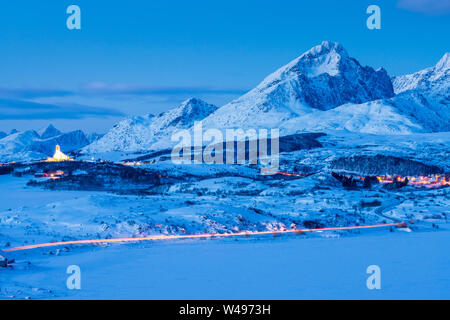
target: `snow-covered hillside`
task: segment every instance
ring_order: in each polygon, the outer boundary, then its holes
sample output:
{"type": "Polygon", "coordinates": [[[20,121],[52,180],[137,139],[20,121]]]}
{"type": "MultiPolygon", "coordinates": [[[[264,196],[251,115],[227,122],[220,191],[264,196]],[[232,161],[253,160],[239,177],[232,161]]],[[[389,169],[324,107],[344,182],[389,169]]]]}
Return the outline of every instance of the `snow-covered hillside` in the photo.
{"type": "Polygon", "coordinates": [[[287,133],[299,130],[311,131],[344,130],[355,132],[378,134],[380,133],[387,134],[405,134],[413,132],[422,132],[423,128],[406,117],[398,113],[398,110],[392,101],[378,100],[360,104],[346,104],[325,112],[319,111],[295,118],[285,122],[282,128],[282,133],[287,133]]]}
{"type": "Polygon", "coordinates": [[[49,125],[47,128],[39,130],[40,134],[34,130],[29,130],[22,132],[17,132],[9,135],[0,140],[0,159],[3,161],[12,161],[27,160],[44,159],[48,156],[53,155],[56,145],[60,145],[64,152],[76,151],[89,144],[89,141],[81,130],[64,133],[56,129],[53,125],[49,125]]]}
{"type": "Polygon", "coordinates": [[[281,132],[287,134],[297,131],[313,131],[344,130],[355,132],[387,135],[392,134],[407,134],[419,132],[443,132],[450,131],[450,107],[448,103],[443,103],[437,100],[432,96],[426,96],[419,91],[414,90],[402,93],[391,99],[382,99],[361,104],[346,104],[331,110],[325,111],[318,111],[299,117],[284,122],[281,128],[281,132]]]}
{"type": "Polygon", "coordinates": [[[183,102],[179,107],[160,114],[157,117],[150,114],[143,116],[138,116],[129,118],[122,121],[113,128],[99,140],[86,147],[82,152],[86,154],[92,154],[118,151],[135,152],[163,147],[170,141],[171,135],[175,130],[182,129],[187,129],[191,127],[195,121],[200,121],[218,109],[216,106],[207,103],[199,99],[192,98],[183,102]]]}

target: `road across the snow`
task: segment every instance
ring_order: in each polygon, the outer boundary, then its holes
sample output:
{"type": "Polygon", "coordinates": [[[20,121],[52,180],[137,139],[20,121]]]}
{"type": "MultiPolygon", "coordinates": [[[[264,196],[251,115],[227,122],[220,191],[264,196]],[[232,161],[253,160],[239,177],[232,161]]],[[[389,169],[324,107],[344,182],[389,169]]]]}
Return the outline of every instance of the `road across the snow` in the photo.
{"type": "Polygon", "coordinates": [[[273,234],[273,235],[282,234],[299,234],[309,232],[338,231],[341,230],[369,229],[378,228],[383,228],[395,226],[396,227],[406,227],[405,223],[396,222],[396,223],[381,224],[358,226],[334,227],[310,229],[291,229],[267,231],[249,231],[233,233],[226,233],[220,234],[216,233],[204,234],[180,235],[166,235],[143,237],[108,239],[98,239],[67,241],[46,243],[16,247],[15,248],[3,249],[4,252],[9,252],[26,250],[49,247],[69,245],[89,244],[106,243],[120,243],[133,242],[157,240],[170,240],[185,239],[208,238],[213,238],[217,237],[221,238],[243,236],[251,236],[273,234]]]}

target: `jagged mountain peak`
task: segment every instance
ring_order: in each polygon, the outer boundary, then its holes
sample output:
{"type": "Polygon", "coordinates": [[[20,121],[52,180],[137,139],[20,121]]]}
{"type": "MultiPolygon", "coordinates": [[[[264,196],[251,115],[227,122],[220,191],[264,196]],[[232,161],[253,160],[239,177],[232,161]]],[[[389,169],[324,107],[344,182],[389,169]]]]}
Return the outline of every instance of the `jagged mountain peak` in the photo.
{"type": "Polygon", "coordinates": [[[308,51],[303,54],[303,55],[307,55],[311,54],[315,55],[319,55],[333,51],[338,52],[344,55],[348,55],[347,51],[346,50],[340,43],[332,41],[326,40],[319,45],[313,47],[308,51]]]}
{"type": "Polygon", "coordinates": [[[350,57],[342,45],[336,42],[324,41],[319,45],[312,48],[265,78],[257,87],[241,97],[220,108],[204,121],[205,126],[216,127],[246,127],[250,125],[254,127],[277,127],[281,122],[318,110],[329,110],[346,103],[362,103],[373,100],[393,97],[394,93],[391,81],[385,70],[381,68],[376,71],[372,68],[361,66],[357,60],[350,57]]]}
{"type": "Polygon", "coordinates": [[[180,107],[184,107],[190,105],[209,105],[206,102],[198,98],[192,97],[188,99],[187,99],[181,103],[180,107]]]}
{"type": "Polygon", "coordinates": [[[38,131],[39,136],[40,134],[41,139],[48,139],[62,134],[62,132],[57,129],[52,125],[54,124],[51,124],[44,128],[38,131]]]}
{"type": "Polygon", "coordinates": [[[201,120],[212,113],[218,109],[215,105],[209,104],[202,100],[197,98],[191,98],[186,100],[178,107],[165,112],[161,114],[155,118],[154,122],[159,124],[160,129],[164,129],[170,127],[185,128],[189,127],[196,121],[201,120]]]}
{"type": "Polygon", "coordinates": [[[438,62],[435,67],[436,70],[446,70],[450,68],[450,52],[446,52],[443,56],[438,62]]]}
{"type": "Polygon", "coordinates": [[[338,43],[329,41],[324,41],[319,45],[315,46],[267,77],[263,83],[273,82],[276,79],[281,79],[300,74],[302,74],[308,77],[313,77],[325,73],[329,74],[330,76],[337,75],[340,71],[341,61],[349,59],[348,53],[342,45],[338,43]]]}
{"type": "Polygon", "coordinates": [[[195,113],[206,113],[204,112],[210,113],[212,109],[213,110],[217,109],[218,108],[214,105],[209,104],[202,100],[197,98],[190,98],[181,103],[179,107],[168,111],[167,113],[178,111],[179,112],[183,112],[184,114],[195,113]]]}
{"type": "Polygon", "coordinates": [[[319,68],[319,70],[315,73],[320,75],[320,71],[330,73],[328,74],[332,75],[339,71],[339,67],[342,60],[350,59],[347,51],[340,43],[328,41],[323,41],[321,44],[314,47],[309,50],[293,61],[295,63],[296,61],[298,65],[300,62],[303,66],[304,71],[309,70],[306,68],[319,68]]]}
{"type": "Polygon", "coordinates": [[[202,100],[197,98],[191,98],[181,103],[178,107],[167,111],[155,116],[148,114],[144,116],[137,116],[126,119],[120,122],[101,138],[88,146],[84,149],[84,153],[94,153],[94,154],[118,151],[133,152],[138,151],[149,150],[159,147],[167,147],[170,143],[171,134],[178,129],[188,129],[193,126],[195,121],[200,121],[218,109],[215,105],[209,104],[202,100]]]}
{"type": "Polygon", "coordinates": [[[313,47],[309,50],[304,53],[287,65],[302,63],[308,63],[312,65],[319,65],[325,63],[338,63],[342,59],[350,58],[346,50],[340,43],[329,41],[323,41],[321,44],[313,47]],[[337,59],[333,61],[329,59],[332,57],[336,57],[337,59]]]}

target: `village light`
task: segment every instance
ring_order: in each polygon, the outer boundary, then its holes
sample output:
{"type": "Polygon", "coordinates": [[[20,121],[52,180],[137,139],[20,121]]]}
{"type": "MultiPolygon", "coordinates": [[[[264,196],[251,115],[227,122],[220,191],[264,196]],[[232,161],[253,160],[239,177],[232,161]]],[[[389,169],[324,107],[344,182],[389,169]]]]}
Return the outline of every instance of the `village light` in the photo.
{"type": "Polygon", "coordinates": [[[390,184],[396,182],[404,182],[408,179],[408,185],[415,185],[428,187],[443,186],[450,185],[450,181],[447,181],[446,176],[437,175],[433,175],[432,178],[421,175],[417,177],[411,176],[406,177],[396,176],[394,179],[389,176],[377,176],[378,182],[385,184],[390,184]]]}

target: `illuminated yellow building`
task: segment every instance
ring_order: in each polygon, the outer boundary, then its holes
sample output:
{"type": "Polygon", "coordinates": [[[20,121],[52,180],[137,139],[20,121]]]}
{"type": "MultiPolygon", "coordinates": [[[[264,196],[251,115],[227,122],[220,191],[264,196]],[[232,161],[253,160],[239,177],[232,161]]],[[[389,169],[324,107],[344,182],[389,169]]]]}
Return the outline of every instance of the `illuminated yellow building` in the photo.
{"type": "Polygon", "coordinates": [[[46,161],[48,162],[52,162],[69,161],[74,161],[70,157],[64,154],[61,150],[59,145],[56,146],[55,155],[54,153],[53,157],[48,157],[46,161]]]}

